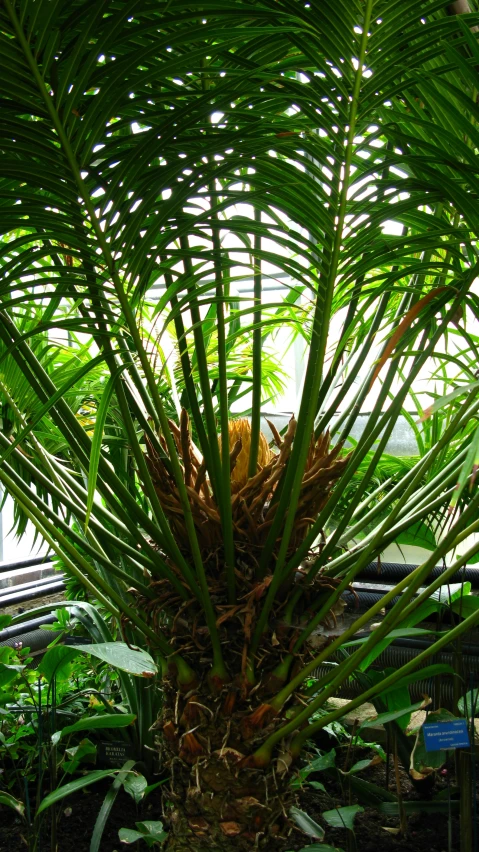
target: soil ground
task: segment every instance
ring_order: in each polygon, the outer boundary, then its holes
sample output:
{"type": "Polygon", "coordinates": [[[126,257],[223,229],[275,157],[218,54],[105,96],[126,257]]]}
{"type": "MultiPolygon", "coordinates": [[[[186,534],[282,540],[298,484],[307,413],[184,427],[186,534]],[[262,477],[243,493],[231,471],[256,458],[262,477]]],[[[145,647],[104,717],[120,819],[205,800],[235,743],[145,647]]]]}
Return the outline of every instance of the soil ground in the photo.
{"type": "MultiPolygon", "coordinates": [[[[398,830],[399,818],[385,816],[372,808],[366,808],[356,818],[355,829],[357,852],[460,852],[458,817],[452,816],[452,850],[448,849],[448,808],[446,799],[443,813],[421,813],[410,815],[407,820],[407,831],[405,835],[391,833],[387,829],[398,830]]],[[[92,829],[109,785],[99,784],[65,800],[58,807],[58,852],[89,852],[92,829]]],[[[119,842],[118,830],[123,827],[134,828],[136,820],[162,820],[160,799],[154,792],[139,809],[127,794],[120,791],[106,826],[101,845],[101,852],[122,852],[126,847],[119,842]]],[[[323,774],[323,779],[328,795],[308,787],[302,794],[298,805],[326,830],[324,842],[347,851],[346,832],[342,829],[331,829],[321,817],[322,812],[345,804],[341,789],[334,781],[330,783],[323,774]]],[[[0,807],[0,852],[26,852],[27,847],[22,835],[22,825],[13,811],[0,807]]],[[[267,852],[297,852],[314,843],[313,839],[290,826],[284,836],[271,842],[267,852]]],[[[385,787],[385,764],[379,764],[361,774],[364,779],[385,787]]],[[[38,852],[51,852],[50,839],[50,824],[47,816],[43,826],[38,852]]],[[[401,771],[401,786],[405,801],[412,801],[418,797],[405,773],[401,771]]],[[[434,793],[446,788],[446,781],[438,775],[434,793]]],[[[390,765],[390,789],[394,790],[394,770],[390,765]]],[[[140,843],[138,852],[147,847],[140,843]]]]}

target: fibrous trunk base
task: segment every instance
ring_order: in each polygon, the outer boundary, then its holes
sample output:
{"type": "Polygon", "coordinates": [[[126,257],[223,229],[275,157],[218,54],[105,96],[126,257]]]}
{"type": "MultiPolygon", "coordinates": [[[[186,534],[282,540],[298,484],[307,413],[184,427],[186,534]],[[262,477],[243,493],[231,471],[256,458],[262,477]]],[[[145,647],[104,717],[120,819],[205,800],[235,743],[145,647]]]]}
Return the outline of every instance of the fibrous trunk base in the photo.
{"type": "Polygon", "coordinates": [[[170,793],[173,809],[170,815],[168,852],[244,852],[257,848],[272,848],[273,837],[277,839],[284,824],[285,802],[285,792],[276,786],[271,771],[244,769],[236,770],[237,757],[225,748],[225,753],[208,756],[189,767],[178,764],[172,766],[172,783],[170,793]]]}
{"type": "Polygon", "coordinates": [[[169,833],[166,849],[170,852],[244,852],[257,848],[272,849],[287,825],[286,815],[292,802],[292,792],[287,779],[282,777],[275,763],[264,768],[248,765],[256,741],[263,739],[265,731],[252,728],[246,721],[251,718],[251,708],[241,701],[239,709],[233,709],[227,689],[214,697],[207,688],[200,688],[183,697],[172,690],[165,689],[165,702],[160,726],[163,732],[160,742],[163,766],[170,778],[169,788],[163,788],[169,833]]]}

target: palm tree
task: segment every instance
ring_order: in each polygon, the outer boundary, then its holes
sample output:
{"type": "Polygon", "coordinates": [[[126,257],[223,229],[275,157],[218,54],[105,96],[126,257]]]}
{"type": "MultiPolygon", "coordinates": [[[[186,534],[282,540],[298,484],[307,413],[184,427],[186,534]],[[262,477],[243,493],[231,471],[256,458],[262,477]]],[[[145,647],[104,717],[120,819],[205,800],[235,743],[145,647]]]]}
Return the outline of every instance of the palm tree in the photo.
{"type": "MultiPolygon", "coordinates": [[[[3,0],[0,18],[2,105],[0,180],[2,393],[15,414],[11,431],[0,434],[0,482],[63,563],[115,620],[129,642],[147,645],[161,667],[163,696],[157,743],[171,777],[169,850],[248,849],[277,835],[291,799],[290,774],[307,739],[341,713],[324,711],[325,702],[354,672],[366,670],[400,625],[415,625],[422,604],[442,581],[427,582],[430,569],[476,529],[479,494],[473,483],[472,432],[479,406],[474,380],[457,393],[443,430],[396,481],[371,488],[386,444],[417,383],[453,357],[467,374],[468,321],[479,310],[474,284],[478,269],[477,15],[450,16],[447,3],[429,0],[337,0],[333,4],[287,0],[206,0],[202,2],[3,0]],[[403,531],[440,510],[448,520],[434,553],[386,597],[399,599],[369,640],[315,682],[311,701],[304,682],[381,608],[373,607],[330,645],[310,639],[337,612],[341,595],[361,569],[403,531]],[[261,430],[262,407],[279,389],[269,347],[284,328],[307,343],[302,393],[296,414],[269,445],[261,430]],[[73,340],[71,369],[63,373],[37,342],[67,334],[73,340]],[[363,411],[368,420],[352,450],[345,443],[363,411]],[[265,281],[287,283],[270,296],[265,281]],[[240,295],[244,279],[251,281],[251,295],[240,295]],[[95,393],[87,393],[95,369],[95,393]]],[[[415,666],[478,622],[477,610],[471,606],[466,619],[419,657],[349,703],[350,708],[409,679],[415,666]]],[[[444,581],[478,549],[475,545],[444,574],[444,581]]]]}

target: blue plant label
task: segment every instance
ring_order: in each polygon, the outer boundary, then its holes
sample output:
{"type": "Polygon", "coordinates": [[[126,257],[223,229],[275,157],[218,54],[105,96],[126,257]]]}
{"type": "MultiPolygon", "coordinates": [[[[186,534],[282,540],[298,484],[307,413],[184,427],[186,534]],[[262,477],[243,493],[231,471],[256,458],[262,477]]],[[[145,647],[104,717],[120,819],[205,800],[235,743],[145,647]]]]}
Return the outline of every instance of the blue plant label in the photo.
{"type": "Polygon", "coordinates": [[[466,718],[459,718],[453,721],[424,724],[423,729],[425,747],[427,752],[462,748],[470,747],[470,742],[466,718]]]}

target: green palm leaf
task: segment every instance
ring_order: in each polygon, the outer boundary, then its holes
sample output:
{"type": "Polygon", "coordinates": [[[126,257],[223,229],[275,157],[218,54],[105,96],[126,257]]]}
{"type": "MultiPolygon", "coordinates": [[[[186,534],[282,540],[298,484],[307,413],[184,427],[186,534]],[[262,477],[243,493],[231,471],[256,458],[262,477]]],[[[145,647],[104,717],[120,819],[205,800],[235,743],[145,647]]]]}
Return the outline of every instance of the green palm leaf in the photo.
{"type": "MultiPolygon", "coordinates": [[[[228,706],[245,731],[246,769],[269,766],[273,746],[294,733],[293,755],[327,716],[295,733],[351,673],[414,610],[417,590],[435,591],[429,570],[474,530],[479,496],[474,478],[479,404],[475,377],[479,222],[477,16],[448,16],[446,0],[338,0],[333,4],[272,0],[203,3],[87,2],[5,0],[0,13],[2,109],[0,181],[0,390],[7,429],[0,435],[0,482],[66,567],[117,620],[131,642],[148,642],[165,675],[165,725],[174,682],[223,720],[228,706]],[[374,636],[323,679],[319,696],[289,720],[285,709],[307,678],[333,651],[313,652],[308,637],[325,620],[362,567],[411,530],[444,527],[451,498],[460,507],[428,559],[398,590],[403,592],[374,636]],[[280,433],[273,422],[274,449],[259,433],[265,406],[278,403],[287,380],[284,354],[296,339],[305,346],[303,383],[295,417],[280,433]],[[416,445],[409,457],[396,459],[386,451],[394,429],[405,421],[416,445]],[[232,422],[241,407],[252,426],[232,422]],[[429,405],[431,419],[416,423],[429,405]]],[[[181,697],[182,714],[175,711],[172,739],[186,766],[203,752],[193,735],[197,711],[181,697]]],[[[351,626],[348,638],[377,612],[374,607],[351,626]]],[[[479,618],[475,612],[454,629],[458,636],[479,618]]],[[[222,722],[207,737],[224,737],[222,722]]]]}

